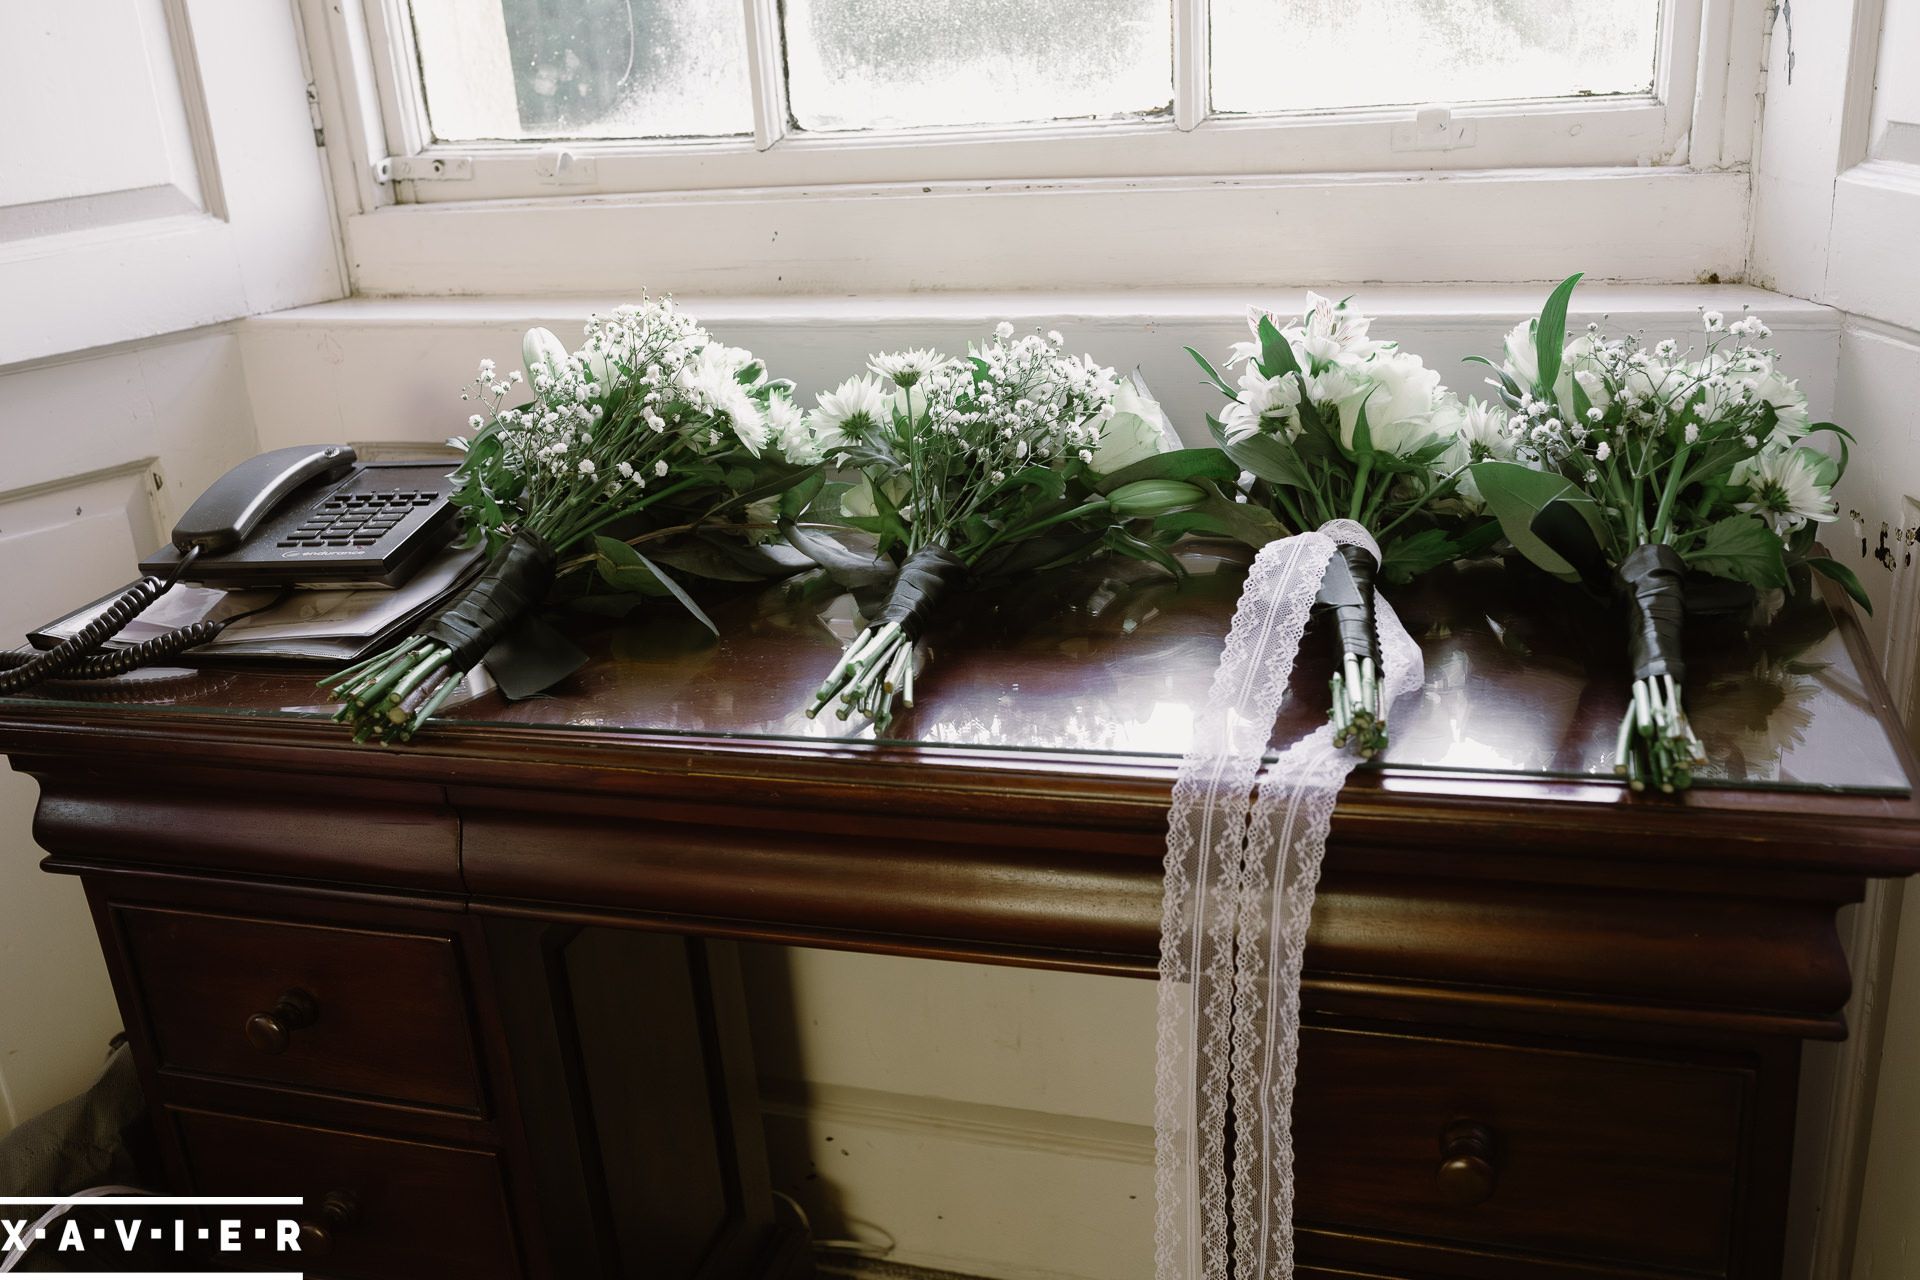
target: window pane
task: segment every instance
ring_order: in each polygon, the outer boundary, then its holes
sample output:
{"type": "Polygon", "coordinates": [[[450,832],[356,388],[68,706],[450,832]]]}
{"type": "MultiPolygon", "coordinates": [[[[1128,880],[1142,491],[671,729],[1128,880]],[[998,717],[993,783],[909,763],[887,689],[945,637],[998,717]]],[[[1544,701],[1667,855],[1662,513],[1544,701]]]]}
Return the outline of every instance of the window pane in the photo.
{"type": "Polygon", "coordinates": [[[1168,0],[786,0],[785,12],[790,110],[803,130],[841,130],[1042,121],[1166,111],[1171,104],[1171,8],[1168,0]]]}
{"type": "Polygon", "coordinates": [[[432,133],[440,140],[705,136],[746,133],[753,129],[743,10],[740,0],[412,0],[411,6],[432,133]]]}
{"type": "Polygon", "coordinates": [[[1648,92],[1652,87],[1661,0],[1299,0],[1211,0],[1212,106],[1220,112],[1258,112],[1648,92]]]}

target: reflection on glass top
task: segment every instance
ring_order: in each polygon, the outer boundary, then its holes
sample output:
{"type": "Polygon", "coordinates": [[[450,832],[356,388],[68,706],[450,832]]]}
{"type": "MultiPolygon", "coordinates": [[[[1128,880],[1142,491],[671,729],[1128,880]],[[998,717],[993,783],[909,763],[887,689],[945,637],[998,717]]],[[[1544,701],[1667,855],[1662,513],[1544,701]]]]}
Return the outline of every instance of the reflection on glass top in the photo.
{"type": "MultiPolygon", "coordinates": [[[[949,624],[929,637],[930,662],[915,685],[919,704],[894,720],[887,742],[968,748],[1180,757],[1206,694],[1244,574],[1243,553],[1198,549],[1182,556],[1190,575],[1182,582],[1134,561],[1102,560],[956,600],[949,624]]],[[[1523,567],[1484,562],[1440,570],[1390,596],[1426,655],[1426,687],[1397,708],[1385,763],[1396,768],[1577,778],[1613,776],[1615,738],[1627,686],[1622,623],[1602,606],[1523,567]]],[[[872,743],[872,726],[800,711],[870,606],[815,576],[708,602],[720,639],[668,604],[648,604],[625,620],[575,619],[568,627],[594,661],[549,694],[515,703],[485,691],[443,709],[447,722],[709,737],[872,743]]],[[[1764,616],[1689,621],[1687,703],[1711,758],[1695,784],[1906,793],[1910,784],[1827,604],[1815,592],[1781,601],[1764,616]]],[[[328,717],[308,672],[231,668],[163,674],[88,690],[42,691],[38,701],[304,718],[328,717]]],[[[1286,742],[1324,719],[1329,639],[1311,629],[1273,739],[1286,742]]]]}

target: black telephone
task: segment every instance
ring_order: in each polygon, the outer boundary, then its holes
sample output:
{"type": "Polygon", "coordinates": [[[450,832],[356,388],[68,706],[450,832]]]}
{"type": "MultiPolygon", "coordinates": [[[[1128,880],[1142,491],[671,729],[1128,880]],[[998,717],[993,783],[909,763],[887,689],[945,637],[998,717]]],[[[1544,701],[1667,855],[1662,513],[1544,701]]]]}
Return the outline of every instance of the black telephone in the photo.
{"type": "Polygon", "coordinates": [[[141,572],[164,579],[173,576],[205,585],[238,589],[283,586],[318,589],[393,587],[405,582],[428,557],[446,546],[457,520],[447,462],[359,462],[350,446],[328,445],[278,449],[238,465],[207,490],[181,517],[170,542],[141,562],[141,572]]]}
{"type": "Polygon", "coordinates": [[[449,545],[459,518],[451,497],[450,465],[447,461],[359,462],[355,450],[342,444],[277,449],[237,465],[209,489],[182,515],[169,543],[141,561],[142,578],[75,635],[48,650],[0,653],[0,696],[55,677],[101,678],[205,644],[236,618],[193,624],[140,645],[106,654],[95,652],[178,580],[225,588],[339,588],[399,587],[429,558],[449,545]]]}

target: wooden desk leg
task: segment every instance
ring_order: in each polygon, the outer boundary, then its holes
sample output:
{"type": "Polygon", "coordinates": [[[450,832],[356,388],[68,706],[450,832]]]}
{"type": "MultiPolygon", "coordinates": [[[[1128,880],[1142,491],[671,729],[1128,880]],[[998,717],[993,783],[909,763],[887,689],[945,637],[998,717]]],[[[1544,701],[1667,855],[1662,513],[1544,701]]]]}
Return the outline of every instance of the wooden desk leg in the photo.
{"type": "Polygon", "coordinates": [[[528,1168],[555,1274],[587,1280],[795,1280],[812,1272],[803,1233],[776,1220],[757,1099],[757,1082],[735,951],[731,944],[636,931],[578,927],[495,917],[484,923],[528,1146],[528,1168]]]}

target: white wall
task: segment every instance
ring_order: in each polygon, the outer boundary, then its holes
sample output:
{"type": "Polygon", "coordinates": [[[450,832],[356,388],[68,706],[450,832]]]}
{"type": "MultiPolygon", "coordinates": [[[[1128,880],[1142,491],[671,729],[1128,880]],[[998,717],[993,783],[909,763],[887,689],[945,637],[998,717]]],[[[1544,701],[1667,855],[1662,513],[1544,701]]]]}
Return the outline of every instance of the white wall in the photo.
{"type": "MultiPolygon", "coordinates": [[[[9,461],[0,476],[0,647],[19,645],[25,630],[131,580],[137,559],[154,548],[188,501],[232,464],[256,451],[237,338],[225,331],[201,331],[0,370],[0,455],[9,461]]],[[[78,881],[41,872],[29,829],[38,787],[27,776],[0,771],[0,1065],[0,1132],[83,1089],[96,1073],[119,1020],[78,881]]]]}
{"type": "MultiPolygon", "coordinates": [[[[1912,390],[1920,384],[1920,263],[1913,251],[1914,227],[1920,227],[1920,102],[1910,70],[1920,52],[1920,0],[1847,0],[1829,5],[1797,6],[1774,27],[1757,173],[1750,276],[1759,282],[1843,310],[1835,418],[1857,435],[1859,459],[1838,493],[1843,512],[1860,512],[1870,553],[1884,523],[1895,530],[1920,523],[1920,436],[1912,390]]],[[[1788,1275],[1827,1280],[1920,1276],[1920,1041],[1920,911],[1901,912],[1898,886],[1876,886],[1849,920],[1856,981],[1848,1015],[1853,1037],[1847,1044],[1808,1049],[1796,1161],[1796,1214],[1790,1238],[1788,1275]]],[[[1919,622],[1914,573],[1902,552],[1890,566],[1872,557],[1844,525],[1829,542],[1859,571],[1878,607],[1870,628],[1910,727],[1915,724],[1919,622]]]]}
{"type": "MultiPolygon", "coordinates": [[[[56,5],[0,5],[0,495],[0,644],[12,647],[25,629],[126,582],[190,498],[257,447],[235,335],[207,327],[250,312],[339,296],[344,284],[292,6],[246,0],[66,0],[56,5]]],[[[90,1084],[118,1020],[78,885],[39,873],[29,823],[37,792],[28,778],[0,773],[0,1132],[90,1084]]]]}

